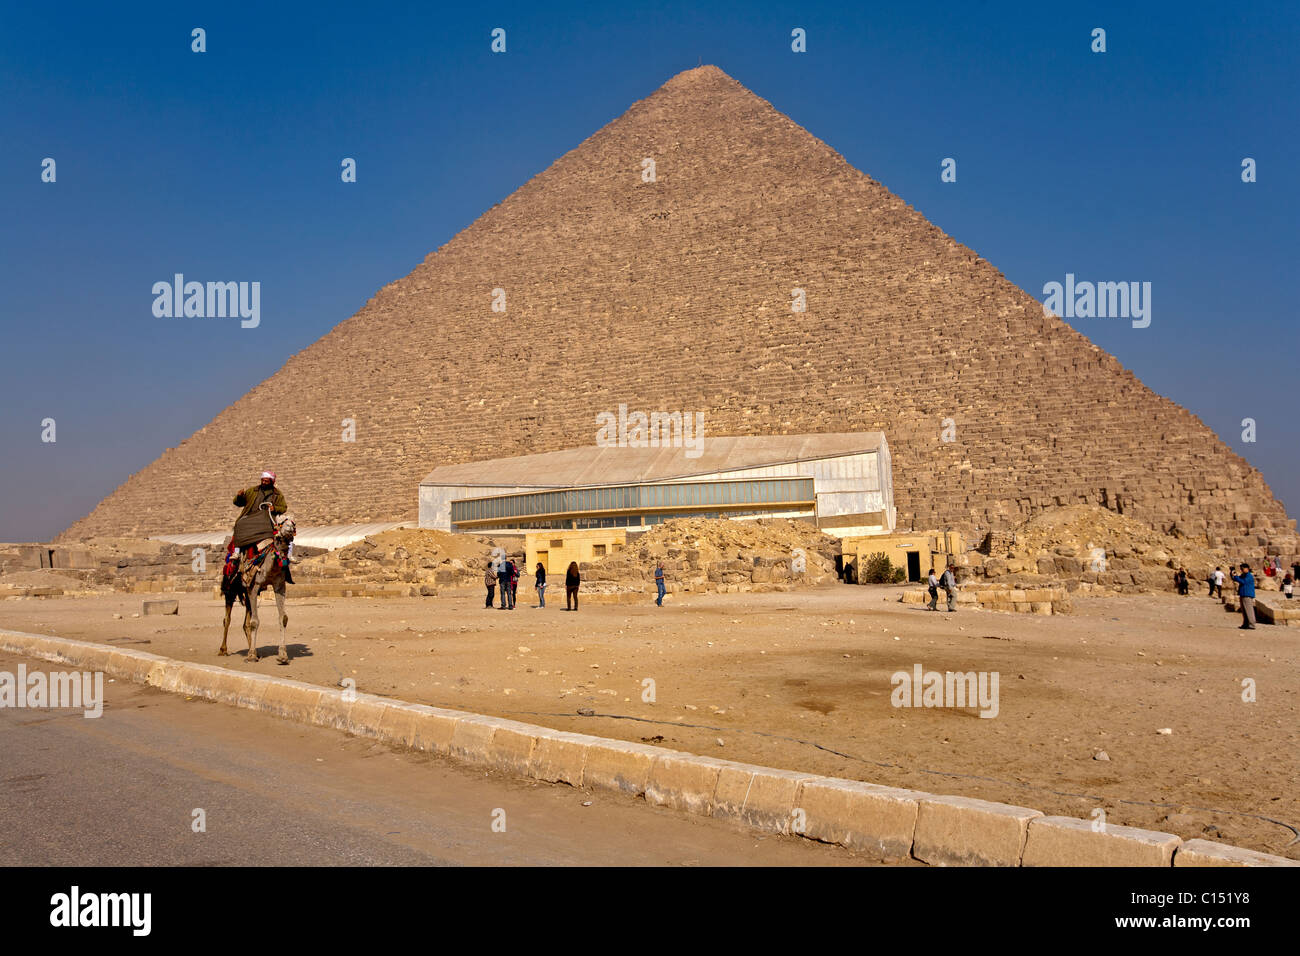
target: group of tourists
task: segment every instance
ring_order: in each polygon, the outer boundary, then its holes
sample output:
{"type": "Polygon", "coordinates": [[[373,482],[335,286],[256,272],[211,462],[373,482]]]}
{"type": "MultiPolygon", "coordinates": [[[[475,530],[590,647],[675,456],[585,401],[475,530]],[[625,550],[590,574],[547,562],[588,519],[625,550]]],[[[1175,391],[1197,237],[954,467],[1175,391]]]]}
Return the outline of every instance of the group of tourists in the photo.
{"type": "MultiPolygon", "coordinates": [[[[515,609],[518,583],[521,572],[520,568],[511,558],[489,561],[485,569],[484,582],[486,593],[485,609],[493,607],[494,591],[500,587],[501,602],[497,609],[515,609]]],[[[577,562],[570,562],[565,576],[566,596],[566,610],[576,611],[578,607],[578,593],[581,581],[577,562]]],[[[539,561],[534,572],[536,589],[538,597],[538,608],[545,608],[545,593],[547,585],[547,572],[543,563],[539,561]]]]}

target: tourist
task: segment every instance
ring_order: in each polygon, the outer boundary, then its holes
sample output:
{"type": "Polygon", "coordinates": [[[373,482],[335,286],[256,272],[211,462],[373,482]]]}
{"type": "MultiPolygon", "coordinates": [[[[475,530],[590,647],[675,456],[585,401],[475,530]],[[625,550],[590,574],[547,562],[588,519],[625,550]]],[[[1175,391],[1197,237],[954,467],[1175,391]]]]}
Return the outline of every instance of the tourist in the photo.
{"type": "Polygon", "coordinates": [[[956,594],[955,568],[953,564],[948,564],[942,579],[942,583],[946,592],[948,612],[955,612],[956,594]]]}
{"type": "Polygon", "coordinates": [[[1233,574],[1232,579],[1238,586],[1238,598],[1243,619],[1243,623],[1239,629],[1255,629],[1254,601],[1255,597],[1255,580],[1248,564],[1243,563],[1240,567],[1241,575],[1233,574]]]}
{"type": "Polygon", "coordinates": [[[520,575],[520,568],[512,560],[509,565],[510,571],[509,583],[510,591],[509,609],[515,609],[518,582],[520,575]]]}
{"type": "Polygon", "coordinates": [[[1273,577],[1275,574],[1275,569],[1269,557],[1265,555],[1263,567],[1263,572],[1266,577],[1273,577]]]}
{"type": "Polygon", "coordinates": [[[1211,578],[1211,596],[1217,596],[1222,600],[1222,587],[1225,578],[1224,571],[1217,565],[1211,578]]]}
{"type": "Polygon", "coordinates": [[[566,610],[578,610],[578,593],[580,582],[580,577],[577,562],[571,562],[567,569],[565,582],[566,590],[566,610]]]}
{"type": "Polygon", "coordinates": [[[546,570],[542,562],[538,561],[535,572],[535,584],[539,601],[538,608],[545,608],[544,595],[546,584],[546,570]]]}
{"type": "Polygon", "coordinates": [[[1292,573],[1288,572],[1285,576],[1282,582],[1282,590],[1286,599],[1291,599],[1293,595],[1294,585],[1294,579],[1292,573]]]}
{"type": "Polygon", "coordinates": [[[1175,575],[1175,585],[1178,595],[1187,596],[1189,592],[1189,584],[1187,574],[1184,568],[1180,568],[1175,575]]]}
{"type": "Polygon", "coordinates": [[[662,603],[665,596],[666,590],[663,562],[657,562],[654,578],[657,590],[657,594],[656,605],[662,607],[662,603]]]}
{"type": "Polygon", "coordinates": [[[501,603],[498,609],[508,609],[509,599],[510,571],[510,564],[508,560],[502,559],[498,565],[498,581],[501,603]]]}
{"type": "Polygon", "coordinates": [[[938,589],[938,581],[935,571],[933,567],[929,569],[928,578],[928,589],[930,597],[930,601],[927,606],[927,610],[932,611],[937,611],[938,589]]]}
{"type": "Polygon", "coordinates": [[[493,562],[489,561],[486,570],[484,578],[484,582],[487,592],[486,603],[485,607],[490,609],[493,605],[494,594],[497,582],[497,572],[493,565],[493,562]]]}

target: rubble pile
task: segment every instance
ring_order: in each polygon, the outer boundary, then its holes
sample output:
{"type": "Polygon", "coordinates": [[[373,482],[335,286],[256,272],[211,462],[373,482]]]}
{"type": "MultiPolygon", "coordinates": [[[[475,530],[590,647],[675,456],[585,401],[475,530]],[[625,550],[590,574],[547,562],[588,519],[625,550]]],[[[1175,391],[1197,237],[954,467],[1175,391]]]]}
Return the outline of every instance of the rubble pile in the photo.
{"type": "Polygon", "coordinates": [[[835,557],[841,552],[838,539],[822,533],[809,523],[790,519],[764,518],[751,521],[724,519],[684,518],[669,520],[628,541],[625,548],[594,562],[580,565],[584,590],[600,592],[627,591],[653,593],[656,562],[663,561],[668,593],[683,591],[731,593],[746,591],[782,591],[798,586],[809,586],[836,580],[835,557]]]}
{"type": "Polygon", "coordinates": [[[1184,568],[1192,590],[1202,586],[1217,565],[1225,570],[1234,562],[1246,559],[1255,566],[1261,589],[1277,585],[1259,574],[1259,556],[1231,556],[1204,548],[1187,539],[1166,534],[1138,521],[1097,506],[1077,505],[1050,510],[1027,520],[989,547],[989,554],[969,553],[961,576],[963,580],[983,580],[1012,585],[1043,586],[1060,581],[1069,591],[1083,594],[1110,591],[1173,591],[1175,570],[1184,568]]]}
{"type": "MultiPolygon", "coordinates": [[[[308,558],[294,566],[295,583],[307,585],[339,583],[410,585],[409,594],[435,595],[439,588],[465,588],[481,586],[485,569],[495,543],[492,539],[431,529],[401,528],[370,536],[340,549],[308,558]]],[[[522,564],[524,552],[505,547],[505,554],[522,564]]]]}

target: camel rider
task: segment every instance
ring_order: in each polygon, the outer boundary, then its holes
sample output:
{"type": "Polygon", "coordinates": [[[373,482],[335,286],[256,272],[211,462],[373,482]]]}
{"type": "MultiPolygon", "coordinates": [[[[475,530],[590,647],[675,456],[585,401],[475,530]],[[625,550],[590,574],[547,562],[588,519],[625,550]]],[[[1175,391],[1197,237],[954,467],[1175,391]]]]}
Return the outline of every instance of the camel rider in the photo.
{"type": "MultiPolygon", "coordinates": [[[[241,507],[240,518],[256,513],[266,503],[270,503],[269,510],[272,516],[282,515],[288,511],[286,497],[275,485],[276,475],[268,470],[261,473],[259,484],[238,492],[234,497],[233,505],[241,507]]],[[[290,569],[292,558],[293,541],[290,541],[285,563],[285,581],[293,584],[290,569]]]]}
{"type": "Polygon", "coordinates": [[[233,505],[242,507],[239,517],[244,517],[256,513],[264,502],[270,501],[272,515],[280,515],[287,511],[287,502],[283,494],[275,485],[276,476],[273,472],[265,471],[261,475],[260,483],[237,493],[233,500],[233,505]]]}

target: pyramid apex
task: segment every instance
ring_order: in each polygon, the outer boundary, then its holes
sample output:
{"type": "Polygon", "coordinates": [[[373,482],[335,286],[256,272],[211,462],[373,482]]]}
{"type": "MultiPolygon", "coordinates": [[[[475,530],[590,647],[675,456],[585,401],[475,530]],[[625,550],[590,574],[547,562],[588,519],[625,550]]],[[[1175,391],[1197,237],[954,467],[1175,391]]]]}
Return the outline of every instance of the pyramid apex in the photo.
{"type": "Polygon", "coordinates": [[[737,82],[717,66],[710,64],[705,64],[681,72],[675,75],[664,84],[663,89],[689,88],[716,84],[720,81],[732,84],[737,82]]]}

